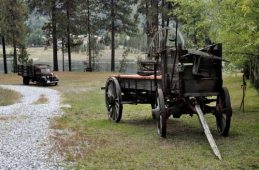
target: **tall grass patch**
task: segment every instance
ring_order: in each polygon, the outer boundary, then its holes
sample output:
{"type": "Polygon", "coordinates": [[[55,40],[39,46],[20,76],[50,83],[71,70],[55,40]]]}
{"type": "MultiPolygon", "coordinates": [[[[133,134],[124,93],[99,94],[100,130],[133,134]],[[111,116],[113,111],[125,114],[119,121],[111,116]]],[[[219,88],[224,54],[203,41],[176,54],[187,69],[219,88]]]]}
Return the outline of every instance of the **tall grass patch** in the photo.
{"type": "Polygon", "coordinates": [[[12,90],[6,89],[0,87],[0,106],[5,106],[17,103],[21,98],[21,94],[17,92],[12,90]]]}

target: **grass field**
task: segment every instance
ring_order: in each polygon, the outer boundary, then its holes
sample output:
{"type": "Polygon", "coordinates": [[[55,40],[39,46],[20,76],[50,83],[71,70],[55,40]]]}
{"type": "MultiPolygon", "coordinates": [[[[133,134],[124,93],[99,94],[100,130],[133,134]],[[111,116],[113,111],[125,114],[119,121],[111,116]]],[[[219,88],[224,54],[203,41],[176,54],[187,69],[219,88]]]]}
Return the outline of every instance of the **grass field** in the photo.
{"type": "MultiPolygon", "coordinates": [[[[233,112],[232,123],[229,137],[222,137],[216,132],[215,118],[211,115],[205,115],[216,142],[223,157],[222,161],[217,160],[212,152],[200,125],[197,116],[192,117],[185,115],[178,119],[170,119],[168,123],[168,131],[166,140],[159,138],[156,133],[156,123],[151,117],[151,107],[148,105],[125,105],[121,122],[117,124],[110,122],[107,118],[104,102],[104,92],[100,89],[105,83],[106,79],[111,73],[57,73],[61,81],[58,86],[50,87],[61,92],[63,104],[69,104],[73,107],[64,109],[65,115],[52,120],[51,128],[63,130],[50,138],[56,144],[52,151],[57,152],[63,155],[73,168],[84,169],[259,169],[259,97],[257,92],[248,85],[245,107],[245,114],[239,111],[242,93],[241,86],[241,77],[237,76],[224,76],[224,85],[229,88],[232,102],[233,112]]],[[[21,84],[22,80],[17,75],[0,76],[0,84],[21,84]]]]}
{"type": "MultiPolygon", "coordinates": [[[[28,53],[30,58],[35,60],[37,62],[52,62],[53,60],[53,52],[51,47],[44,49],[44,47],[31,47],[26,49],[28,53]]],[[[87,52],[72,52],[71,55],[72,61],[79,61],[88,60],[88,57],[87,52]]],[[[103,50],[101,50],[99,56],[98,56],[100,61],[110,61],[110,55],[111,51],[108,46],[103,50]]],[[[135,53],[131,52],[127,57],[127,59],[132,60],[137,60],[137,57],[142,56],[140,57],[144,57],[145,54],[142,52],[138,51],[135,53]]],[[[116,49],[116,54],[115,52],[116,58],[116,60],[120,60],[122,59],[122,55],[124,51],[124,49],[116,49]]],[[[61,50],[58,50],[58,60],[62,61],[62,54],[61,50]]],[[[9,54],[13,52],[13,49],[9,47],[7,47],[6,52],[7,50],[7,54],[9,54]]],[[[65,59],[67,62],[67,53],[65,53],[65,59]]],[[[0,51],[2,50],[1,48],[0,51]]]]}
{"type": "Polygon", "coordinates": [[[21,94],[18,93],[14,91],[7,89],[0,88],[0,106],[5,106],[13,104],[19,102],[19,101],[21,98],[21,94]]]}

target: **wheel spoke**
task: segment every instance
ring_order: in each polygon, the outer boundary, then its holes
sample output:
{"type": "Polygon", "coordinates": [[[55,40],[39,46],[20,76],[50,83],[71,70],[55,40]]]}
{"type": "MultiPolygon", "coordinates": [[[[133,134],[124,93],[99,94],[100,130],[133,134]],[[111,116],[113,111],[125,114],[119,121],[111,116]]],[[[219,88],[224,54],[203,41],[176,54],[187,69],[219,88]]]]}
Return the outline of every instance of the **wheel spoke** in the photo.
{"type": "Polygon", "coordinates": [[[113,106],[113,115],[112,119],[115,120],[116,116],[116,114],[117,110],[115,106],[113,106]]]}
{"type": "Polygon", "coordinates": [[[221,118],[221,125],[222,129],[225,129],[226,125],[226,115],[224,113],[221,118]]]}
{"type": "Polygon", "coordinates": [[[108,87],[108,91],[107,94],[108,92],[108,97],[114,97],[113,88],[113,86],[111,82],[108,87]]]}
{"type": "Polygon", "coordinates": [[[118,114],[118,109],[115,104],[115,111],[114,116],[114,120],[117,120],[118,114]]]}
{"type": "Polygon", "coordinates": [[[114,107],[113,106],[111,108],[110,117],[112,120],[114,113],[114,107]]]}
{"type": "Polygon", "coordinates": [[[112,105],[110,103],[108,107],[108,112],[110,112],[112,107],[112,105]]]}
{"type": "Polygon", "coordinates": [[[116,91],[116,87],[113,83],[113,92],[112,90],[113,94],[113,97],[116,98],[118,97],[116,91]]]}

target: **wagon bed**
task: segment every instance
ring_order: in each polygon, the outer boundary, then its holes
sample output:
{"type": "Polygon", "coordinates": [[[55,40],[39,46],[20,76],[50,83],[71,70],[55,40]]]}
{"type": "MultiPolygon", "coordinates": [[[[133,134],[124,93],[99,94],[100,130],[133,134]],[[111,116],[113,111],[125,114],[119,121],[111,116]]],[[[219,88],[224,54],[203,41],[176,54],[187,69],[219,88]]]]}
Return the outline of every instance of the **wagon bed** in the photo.
{"type": "MultiPolygon", "coordinates": [[[[129,89],[136,90],[143,90],[154,91],[156,90],[155,83],[155,76],[153,75],[148,76],[144,76],[136,74],[130,75],[122,74],[124,75],[114,75],[113,77],[117,78],[120,84],[122,91],[127,90],[131,90],[129,89]]],[[[160,82],[162,78],[162,76],[156,76],[157,81],[160,82]]]]}

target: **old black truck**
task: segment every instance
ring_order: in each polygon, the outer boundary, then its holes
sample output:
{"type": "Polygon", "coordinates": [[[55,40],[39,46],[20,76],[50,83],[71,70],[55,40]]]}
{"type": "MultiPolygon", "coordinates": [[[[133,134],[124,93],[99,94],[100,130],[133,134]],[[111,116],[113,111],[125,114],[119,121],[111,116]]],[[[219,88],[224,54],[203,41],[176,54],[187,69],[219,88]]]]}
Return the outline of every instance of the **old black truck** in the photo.
{"type": "Polygon", "coordinates": [[[50,66],[45,64],[35,64],[33,65],[18,65],[18,75],[23,77],[23,84],[25,85],[29,85],[30,82],[33,82],[39,85],[58,85],[59,80],[57,76],[53,74],[53,73],[50,66]]]}

